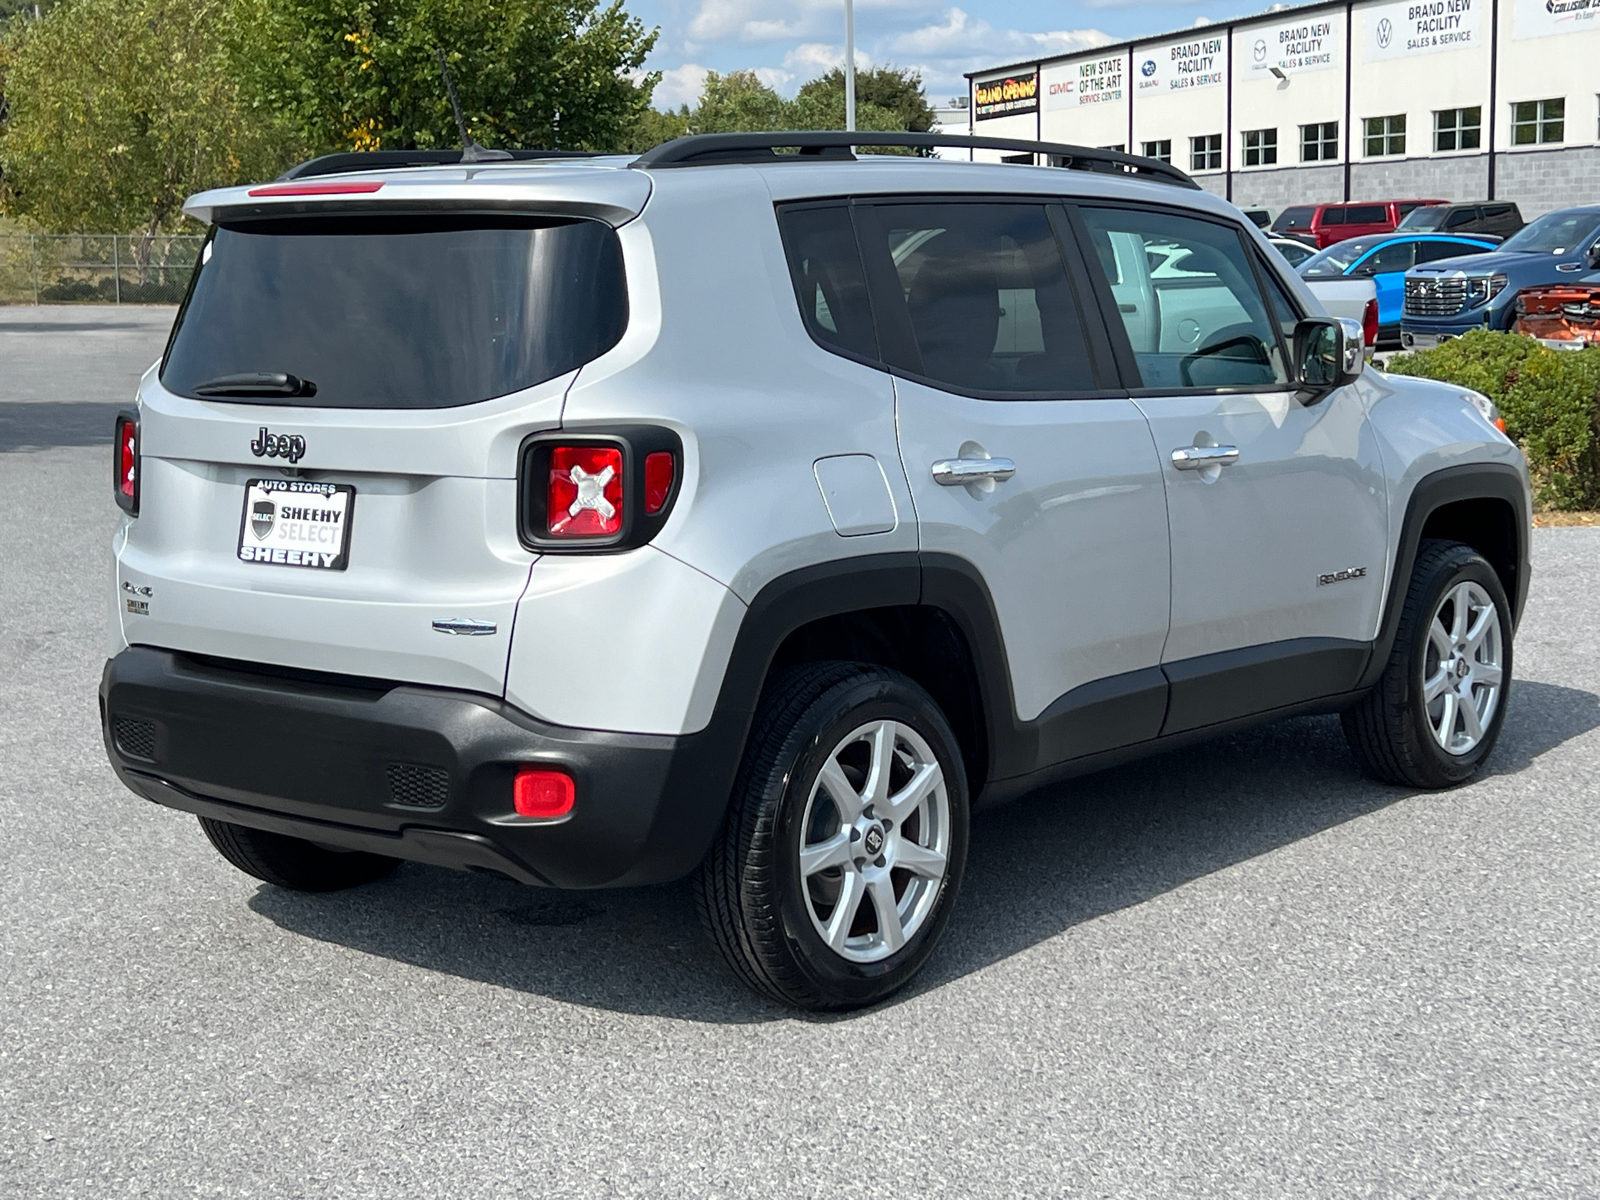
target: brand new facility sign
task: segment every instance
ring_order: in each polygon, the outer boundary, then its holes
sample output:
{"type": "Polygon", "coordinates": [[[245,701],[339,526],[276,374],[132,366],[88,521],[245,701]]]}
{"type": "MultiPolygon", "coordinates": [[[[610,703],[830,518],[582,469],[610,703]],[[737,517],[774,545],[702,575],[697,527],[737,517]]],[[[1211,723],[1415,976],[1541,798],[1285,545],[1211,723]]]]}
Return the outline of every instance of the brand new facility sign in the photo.
{"type": "Polygon", "coordinates": [[[1341,61],[1343,18],[1319,14],[1299,21],[1239,29],[1235,34],[1236,45],[1242,40],[1242,52],[1252,79],[1268,72],[1274,67],[1284,72],[1302,72],[1332,68],[1341,61]]]}
{"type": "Polygon", "coordinates": [[[1489,0],[1403,0],[1399,2],[1361,10],[1365,33],[1364,57],[1369,61],[1401,57],[1421,53],[1470,48],[1483,44],[1480,17],[1489,0]]]}
{"type": "Polygon", "coordinates": [[[1139,98],[1220,85],[1226,80],[1226,40],[1220,36],[1208,36],[1173,43],[1135,49],[1134,56],[1134,92],[1139,98]]]}

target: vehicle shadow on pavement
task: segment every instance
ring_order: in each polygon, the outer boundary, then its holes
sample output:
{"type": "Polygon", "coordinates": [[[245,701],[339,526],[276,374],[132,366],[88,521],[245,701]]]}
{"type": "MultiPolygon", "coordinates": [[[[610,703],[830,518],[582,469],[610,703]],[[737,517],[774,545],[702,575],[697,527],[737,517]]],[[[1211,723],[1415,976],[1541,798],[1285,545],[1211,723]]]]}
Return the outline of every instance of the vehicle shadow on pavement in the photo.
{"type": "Polygon", "coordinates": [[[0,401],[0,453],[61,447],[111,445],[114,439],[114,415],[126,405],[90,402],[60,402],[0,401]]]}
{"type": "MultiPolygon", "coordinates": [[[[1144,902],[1198,878],[1416,796],[1358,776],[1335,716],[1288,720],[1070,782],[976,816],[964,888],[943,945],[911,988],[888,1004],[904,1002],[1036,945],[1083,922],[1144,902]]],[[[254,911],[293,932],[433,970],[589,1007],[715,1023],[757,1022],[793,1017],[795,1013],[754,996],[733,979],[701,932],[688,885],[565,894],[525,888],[506,880],[408,864],[382,882],[349,892],[314,897],[263,886],[248,903],[254,911]]],[[[1519,680],[1490,775],[1521,772],[1542,754],[1600,725],[1600,697],[1578,689],[1519,680]]]]}

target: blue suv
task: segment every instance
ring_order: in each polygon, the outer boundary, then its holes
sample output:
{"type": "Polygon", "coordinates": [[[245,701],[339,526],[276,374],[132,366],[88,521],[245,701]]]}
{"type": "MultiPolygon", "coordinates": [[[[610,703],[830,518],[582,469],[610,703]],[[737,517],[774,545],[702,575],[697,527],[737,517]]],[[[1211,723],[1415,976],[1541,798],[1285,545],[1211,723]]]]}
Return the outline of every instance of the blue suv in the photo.
{"type": "Polygon", "coordinates": [[[1400,344],[1405,273],[1415,265],[1484,254],[1498,248],[1498,239],[1479,236],[1424,233],[1407,235],[1391,233],[1348,239],[1327,248],[1302,261],[1296,269],[1305,280],[1345,277],[1374,279],[1378,308],[1377,347],[1391,347],[1400,344]]]}
{"type": "Polygon", "coordinates": [[[1496,252],[1418,265],[1406,273],[1401,341],[1405,349],[1425,349],[1476,328],[1509,330],[1515,321],[1515,296],[1525,288],[1564,282],[1588,271],[1600,269],[1600,204],[1554,211],[1538,218],[1504,242],[1496,252]]]}

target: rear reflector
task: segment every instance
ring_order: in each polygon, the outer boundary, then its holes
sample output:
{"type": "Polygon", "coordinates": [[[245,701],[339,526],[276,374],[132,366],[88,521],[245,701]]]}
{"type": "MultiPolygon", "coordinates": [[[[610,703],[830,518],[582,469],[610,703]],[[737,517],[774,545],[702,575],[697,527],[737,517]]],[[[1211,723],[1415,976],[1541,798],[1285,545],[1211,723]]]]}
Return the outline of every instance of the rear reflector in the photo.
{"type": "Polygon", "coordinates": [[[575,783],[572,777],[561,771],[548,768],[522,768],[515,775],[513,800],[516,813],[524,817],[547,819],[565,816],[572,811],[575,803],[575,783]]]}
{"type": "Polygon", "coordinates": [[[644,490],[645,512],[650,515],[658,514],[665,505],[671,491],[675,473],[674,455],[666,451],[658,451],[647,454],[645,462],[645,485],[644,490]]]}
{"type": "Polygon", "coordinates": [[[556,446],[550,450],[547,507],[547,533],[555,537],[591,537],[612,535],[621,530],[624,512],[623,456],[620,448],[609,446],[556,446]]]}
{"type": "Polygon", "coordinates": [[[313,196],[375,193],[385,185],[382,181],[365,181],[360,182],[292,183],[266,185],[252,189],[247,194],[252,197],[293,196],[313,196]]]}

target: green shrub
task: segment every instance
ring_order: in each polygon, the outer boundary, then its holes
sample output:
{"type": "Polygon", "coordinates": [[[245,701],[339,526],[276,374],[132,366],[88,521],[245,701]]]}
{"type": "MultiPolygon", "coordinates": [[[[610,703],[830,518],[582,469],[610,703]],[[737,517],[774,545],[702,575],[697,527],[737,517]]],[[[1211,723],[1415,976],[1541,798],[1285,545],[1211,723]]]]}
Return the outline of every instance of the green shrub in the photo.
{"type": "Polygon", "coordinates": [[[1600,346],[1578,352],[1550,350],[1527,336],[1478,329],[1430,350],[1395,356],[1386,369],[1391,373],[1441,380],[1476,390],[1490,397],[1499,407],[1508,433],[1522,448],[1528,459],[1538,507],[1569,510],[1600,508],[1600,346]]]}

